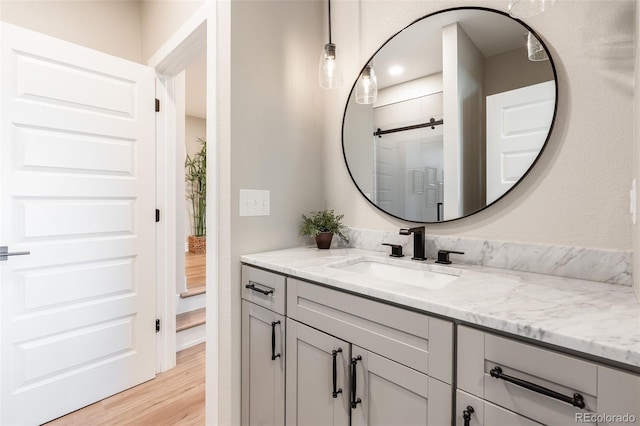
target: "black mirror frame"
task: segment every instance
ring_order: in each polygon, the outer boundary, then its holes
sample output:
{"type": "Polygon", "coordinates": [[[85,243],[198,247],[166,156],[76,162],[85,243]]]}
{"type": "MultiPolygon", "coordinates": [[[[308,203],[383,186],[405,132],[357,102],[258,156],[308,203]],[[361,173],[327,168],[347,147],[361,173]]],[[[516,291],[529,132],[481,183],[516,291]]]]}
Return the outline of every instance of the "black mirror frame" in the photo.
{"type": "Polygon", "coordinates": [[[537,156],[530,166],[516,183],[498,198],[489,204],[480,209],[466,215],[451,219],[433,222],[422,222],[403,218],[388,212],[377,205],[365,195],[356,182],[350,168],[347,160],[344,140],[345,122],[349,101],[353,94],[358,79],[356,79],[348,95],[343,115],[341,131],[342,147],[343,156],[347,170],[352,181],[356,188],[367,201],[376,208],[386,214],[399,220],[407,222],[432,224],[452,222],[466,218],[485,210],[498,202],[504,198],[525,179],[538,162],[545,150],[549,141],[555,125],[558,108],[558,99],[559,95],[558,84],[558,78],[555,64],[551,54],[546,44],[531,27],[519,19],[511,17],[508,13],[498,10],[484,7],[474,6],[463,6],[445,9],[426,15],[415,20],[387,39],[371,56],[357,75],[359,76],[367,65],[373,60],[377,53],[393,39],[402,32],[417,23],[432,16],[447,12],[461,10],[477,10],[495,13],[502,15],[517,22],[523,26],[537,38],[547,53],[554,77],[555,85],[555,97],[553,117],[544,143],[541,148],[537,156]]]}

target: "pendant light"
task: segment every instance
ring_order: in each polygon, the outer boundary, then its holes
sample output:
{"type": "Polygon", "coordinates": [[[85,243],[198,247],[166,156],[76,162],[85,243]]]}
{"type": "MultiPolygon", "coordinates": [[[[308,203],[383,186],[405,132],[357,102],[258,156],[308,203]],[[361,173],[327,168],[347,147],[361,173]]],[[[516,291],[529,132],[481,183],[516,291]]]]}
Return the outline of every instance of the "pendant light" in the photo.
{"type": "Polygon", "coordinates": [[[528,57],[530,61],[541,61],[548,60],[549,58],[544,48],[538,38],[531,32],[528,32],[527,43],[528,57]]]}
{"type": "Polygon", "coordinates": [[[367,64],[360,76],[356,84],[356,102],[359,104],[372,104],[376,102],[378,90],[377,89],[377,81],[374,70],[370,64],[367,64]]]}
{"type": "Polygon", "coordinates": [[[557,0],[509,0],[509,15],[515,18],[526,18],[534,16],[544,12],[547,10],[557,2],[557,0]]]}
{"type": "Polygon", "coordinates": [[[327,89],[333,89],[342,86],[342,73],[339,64],[337,60],[338,56],[337,46],[332,43],[331,34],[331,2],[328,0],[328,15],[329,37],[329,43],[325,44],[320,56],[319,67],[319,83],[322,88],[327,89]]]}

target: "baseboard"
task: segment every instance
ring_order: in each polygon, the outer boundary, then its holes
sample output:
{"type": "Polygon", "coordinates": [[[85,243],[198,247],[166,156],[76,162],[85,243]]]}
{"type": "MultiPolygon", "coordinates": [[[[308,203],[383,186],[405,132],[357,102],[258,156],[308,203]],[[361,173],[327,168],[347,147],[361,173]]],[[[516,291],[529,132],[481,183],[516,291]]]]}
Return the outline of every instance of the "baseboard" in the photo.
{"type": "Polygon", "coordinates": [[[181,331],[176,334],[176,352],[180,351],[204,342],[206,341],[206,323],[198,326],[194,327],[181,331]]]}

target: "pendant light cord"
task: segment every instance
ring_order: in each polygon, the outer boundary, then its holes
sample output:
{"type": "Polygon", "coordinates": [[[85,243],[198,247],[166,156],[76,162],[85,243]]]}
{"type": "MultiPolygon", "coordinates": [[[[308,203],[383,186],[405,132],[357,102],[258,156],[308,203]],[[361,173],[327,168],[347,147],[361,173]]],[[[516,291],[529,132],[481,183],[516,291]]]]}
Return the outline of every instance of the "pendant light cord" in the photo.
{"type": "Polygon", "coordinates": [[[328,0],[328,18],[329,36],[329,41],[330,45],[332,43],[331,34],[331,0],[328,0]]]}

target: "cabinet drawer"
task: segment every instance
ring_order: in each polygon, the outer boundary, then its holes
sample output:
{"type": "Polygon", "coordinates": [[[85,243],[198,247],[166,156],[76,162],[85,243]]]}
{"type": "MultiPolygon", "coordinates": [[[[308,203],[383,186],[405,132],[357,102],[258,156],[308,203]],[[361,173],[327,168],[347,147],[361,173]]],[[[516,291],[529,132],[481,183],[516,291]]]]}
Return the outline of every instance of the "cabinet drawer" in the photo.
{"type": "Polygon", "coordinates": [[[316,328],[357,345],[450,384],[452,380],[452,365],[453,323],[418,313],[295,279],[289,278],[287,282],[287,302],[288,316],[316,328]]]}
{"type": "Polygon", "coordinates": [[[635,414],[640,400],[640,377],[601,366],[596,363],[540,347],[487,333],[469,327],[459,326],[458,331],[458,388],[545,425],[574,425],[579,418],[591,417],[594,413],[613,415],[635,414]],[[563,401],[548,394],[545,389],[572,399],[576,393],[584,400],[584,408],[575,407],[570,401],[563,401]],[[496,367],[502,371],[496,378],[496,367]],[[514,379],[526,382],[514,383],[514,379]],[[539,387],[534,390],[529,384],[539,387]]]}
{"type": "Polygon", "coordinates": [[[504,425],[513,426],[540,426],[540,424],[524,417],[474,396],[458,390],[456,392],[456,426],[465,426],[464,411],[469,411],[469,420],[467,424],[470,426],[500,426],[504,425]],[[469,410],[469,406],[473,411],[469,410]]]}
{"type": "Polygon", "coordinates": [[[286,314],[285,304],[286,300],[286,289],[285,276],[259,269],[246,265],[242,265],[242,298],[249,301],[283,315],[286,314]]]}

